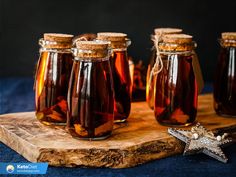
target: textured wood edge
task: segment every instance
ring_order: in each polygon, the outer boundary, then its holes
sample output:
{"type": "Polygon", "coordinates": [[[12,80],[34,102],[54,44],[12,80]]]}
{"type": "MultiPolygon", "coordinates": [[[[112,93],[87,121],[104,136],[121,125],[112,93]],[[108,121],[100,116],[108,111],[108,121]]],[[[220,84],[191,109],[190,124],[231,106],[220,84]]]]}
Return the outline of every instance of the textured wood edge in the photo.
{"type": "Polygon", "coordinates": [[[158,140],[140,144],[135,146],[131,146],[127,148],[121,149],[111,149],[107,150],[101,149],[76,149],[66,150],[44,149],[40,149],[40,155],[37,160],[39,162],[47,162],[51,165],[56,166],[60,166],[73,167],[77,166],[86,167],[98,167],[121,168],[126,168],[135,166],[153,160],[159,159],[173,155],[181,153],[183,151],[184,145],[183,143],[173,137],[170,137],[164,141],[158,140]],[[50,156],[57,157],[53,159],[50,156]]]}
{"type": "Polygon", "coordinates": [[[19,153],[28,160],[32,162],[37,162],[37,160],[36,160],[39,155],[39,148],[29,143],[25,140],[21,138],[20,137],[20,142],[19,140],[18,142],[19,138],[16,134],[12,133],[7,130],[2,126],[0,124],[0,135],[1,137],[6,136],[5,139],[1,138],[1,142],[3,143],[15,151],[19,153]],[[27,149],[25,150],[22,149],[23,145],[25,149],[27,147],[27,149]],[[25,145],[26,143],[27,145],[26,147],[25,145]],[[5,140],[7,139],[8,141],[5,140]]]}

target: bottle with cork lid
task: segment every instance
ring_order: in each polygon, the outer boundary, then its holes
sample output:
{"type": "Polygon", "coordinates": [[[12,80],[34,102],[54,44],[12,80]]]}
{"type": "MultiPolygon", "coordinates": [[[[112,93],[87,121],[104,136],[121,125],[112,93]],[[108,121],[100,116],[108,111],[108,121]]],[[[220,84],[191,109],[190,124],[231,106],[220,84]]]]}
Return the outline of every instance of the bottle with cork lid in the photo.
{"type": "Polygon", "coordinates": [[[195,60],[194,54],[194,50],[197,44],[192,40],[192,36],[184,34],[169,34],[163,36],[161,41],[158,46],[159,56],[156,60],[159,60],[156,70],[157,70],[155,85],[154,89],[155,99],[154,110],[156,119],[160,124],[170,126],[187,126],[191,124],[195,121],[197,111],[198,91],[198,87],[197,83],[194,69],[193,64],[193,60],[195,60]]]}
{"type": "Polygon", "coordinates": [[[108,41],[110,42],[111,52],[110,60],[113,79],[114,83],[115,97],[115,106],[114,108],[115,122],[125,122],[127,119],[130,113],[131,105],[131,93],[132,88],[130,72],[129,65],[127,50],[127,48],[131,43],[131,41],[127,38],[127,34],[122,33],[108,32],[99,32],[101,33],[97,33],[97,40],[108,41]]]}
{"type": "Polygon", "coordinates": [[[162,41],[162,37],[167,34],[177,34],[182,33],[183,30],[179,28],[155,28],[154,31],[154,35],[151,35],[151,40],[152,40],[154,45],[153,46],[151,50],[151,55],[149,61],[147,72],[146,81],[146,101],[151,109],[154,109],[154,91],[155,79],[154,70],[152,70],[153,67],[156,62],[157,54],[159,54],[158,51],[158,43],[162,41]]]}
{"type": "Polygon", "coordinates": [[[67,93],[70,75],[73,61],[73,57],[71,51],[73,35],[67,34],[49,33],[45,33],[42,39],[39,40],[40,48],[39,52],[40,54],[38,61],[37,66],[35,77],[35,82],[34,86],[35,94],[36,116],[39,121],[47,125],[66,125],[67,103],[67,93]]]}
{"type": "Polygon", "coordinates": [[[73,49],[74,60],[71,75],[68,92],[68,106],[67,129],[73,137],[80,139],[91,140],[97,140],[104,139],[111,135],[113,127],[114,117],[114,91],[112,75],[109,58],[111,53],[109,47],[109,43],[104,41],[76,41],[76,48],[73,49]]]}
{"type": "Polygon", "coordinates": [[[214,90],[214,108],[217,114],[221,116],[225,116],[236,117],[236,63],[236,32],[223,32],[221,35],[221,39],[219,39],[220,45],[220,50],[218,58],[217,68],[215,73],[214,90]]]}

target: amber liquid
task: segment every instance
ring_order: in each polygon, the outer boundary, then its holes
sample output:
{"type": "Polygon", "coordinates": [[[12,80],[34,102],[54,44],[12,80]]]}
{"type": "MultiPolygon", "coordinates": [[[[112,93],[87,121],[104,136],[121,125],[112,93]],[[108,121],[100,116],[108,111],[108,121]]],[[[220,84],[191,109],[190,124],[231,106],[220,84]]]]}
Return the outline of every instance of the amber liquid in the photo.
{"type": "Polygon", "coordinates": [[[156,57],[156,50],[154,49],[153,48],[152,53],[148,67],[147,71],[146,84],[146,102],[147,102],[149,107],[152,109],[154,109],[154,96],[155,98],[154,91],[156,75],[153,75],[150,81],[150,77],[151,71],[155,63],[156,57]]]}
{"type": "Polygon", "coordinates": [[[103,139],[107,138],[111,133],[113,128],[114,116],[114,95],[113,82],[111,72],[110,64],[109,60],[103,61],[74,61],[71,76],[69,87],[68,96],[68,105],[69,111],[68,118],[67,127],[72,136],[76,137],[80,139],[88,139],[90,140],[103,139]]]}
{"type": "Polygon", "coordinates": [[[214,108],[217,114],[224,116],[232,116],[236,117],[236,48],[234,47],[230,47],[226,48],[222,48],[220,52],[219,57],[217,68],[215,76],[214,89],[214,108]]]}
{"type": "Polygon", "coordinates": [[[42,52],[39,59],[37,69],[35,85],[35,94],[36,112],[36,116],[38,120],[45,124],[66,124],[67,102],[67,94],[70,75],[72,64],[73,63],[72,58],[72,54],[66,53],[62,53],[42,52]]]}
{"type": "Polygon", "coordinates": [[[197,110],[197,106],[198,92],[197,85],[193,69],[192,62],[192,56],[170,55],[162,55],[163,64],[163,68],[161,72],[157,76],[156,80],[155,101],[155,105],[154,110],[156,119],[159,123],[163,125],[174,126],[186,126],[191,124],[195,121],[197,110]]]}
{"type": "Polygon", "coordinates": [[[112,73],[114,84],[115,95],[115,99],[114,116],[115,122],[125,122],[128,117],[130,113],[131,105],[131,87],[132,87],[129,69],[129,64],[127,55],[127,51],[115,51],[111,57],[110,60],[112,73]]]}

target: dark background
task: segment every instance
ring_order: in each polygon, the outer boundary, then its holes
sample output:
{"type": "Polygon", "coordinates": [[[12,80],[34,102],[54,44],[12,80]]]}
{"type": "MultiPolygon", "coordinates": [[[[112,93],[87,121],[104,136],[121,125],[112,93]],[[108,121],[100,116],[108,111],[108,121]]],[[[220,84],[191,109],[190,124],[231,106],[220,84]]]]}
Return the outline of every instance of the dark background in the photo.
{"type": "Polygon", "coordinates": [[[176,27],[183,28],[185,33],[193,35],[198,45],[197,51],[206,81],[212,81],[214,70],[216,63],[219,47],[217,39],[222,31],[236,31],[236,0],[212,1],[214,0],[161,0],[105,0],[101,1],[81,0],[0,0],[0,77],[18,77],[26,76],[33,77],[33,72],[38,56],[38,39],[46,32],[70,33],[75,35],[83,33],[105,31],[123,32],[128,34],[132,41],[132,45],[129,49],[129,53],[136,61],[142,59],[147,65],[151,46],[150,35],[155,27],[176,27]]]}

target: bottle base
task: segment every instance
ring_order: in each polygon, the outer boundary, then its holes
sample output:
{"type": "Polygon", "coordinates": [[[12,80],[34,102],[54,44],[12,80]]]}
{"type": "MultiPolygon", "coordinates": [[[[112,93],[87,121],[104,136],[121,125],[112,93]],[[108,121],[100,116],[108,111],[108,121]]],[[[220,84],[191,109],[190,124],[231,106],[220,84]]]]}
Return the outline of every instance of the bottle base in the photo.
{"type": "Polygon", "coordinates": [[[40,120],[38,121],[45,125],[50,126],[66,126],[66,122],[64,123],[58,123],[52,122],[42,121],[40,120]]]}
{"type": "Polygon", "coordinates": [[[80,140],[95,141],[103,140],[106,139],[111,136],[112,133],[111,132],[103,136],[97,137],[91,137],[93,138],[89,137],[84,137],[74,136],[72,135],[73,138],[80,140]]]}
{"type": "Polygon", "coordinates": [[[49,125],[61,126],[65,126],[66,124],[66,119],[65,117],[67,116],[63,115],[59,116],[53,116],[51,113],[50,115],[46,114],[43,112],[36,112],[35,115],[36,119],[43,124],[46,125],[51,126],[49,125]]]}
{"type": "Polygon", "coordinates": [[[236,113],[235,109],[232,109],[236,107],[232,104],[225,104],[221,102],[218,102],[214,101],[214,109],[217,115],[224,117],[227,117],[236,118],[236,113]]]}
{"type": "Polygon", "coordinates": [[[174,127],[186,127],[191,126],[197,123],[195,122],[197,121],[192,122],[192,123],[178,124],[173,124],[156,121],[161,125],[163,126],[174,127]]]}

